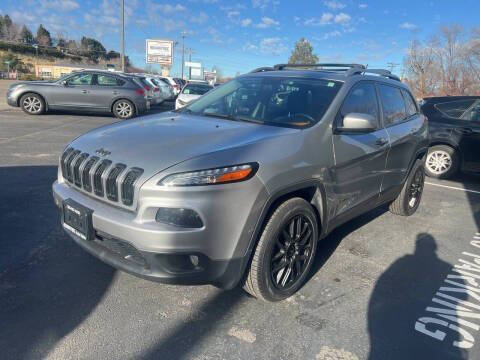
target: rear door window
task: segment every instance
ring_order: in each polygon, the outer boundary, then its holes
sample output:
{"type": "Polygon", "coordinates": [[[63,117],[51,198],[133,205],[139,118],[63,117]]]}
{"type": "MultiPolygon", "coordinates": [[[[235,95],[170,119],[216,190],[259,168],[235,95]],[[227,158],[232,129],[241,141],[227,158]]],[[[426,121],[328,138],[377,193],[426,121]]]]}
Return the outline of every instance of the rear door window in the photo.
{"type": "Polygon", "coordinates": [[[107,86],[114,87],[119,85],[118,82],[117,78],[113,76],[102,74],[98,74],[97,77],[97,84],[100,86],[107,86]]]}
{"type": "Polygon", "coordinates": [[[407,90],[403,90],[402,88],[402,94],[403,94],[406,106],[407,115],[410,116],[412,116],[418,113],[418,109],[417,106],[414,101],[413,98],[410,93],[407,90]]]}
{"type": "Polygon", "coordinates": [[[452,118],[459,119],[465,119],[466,116],[469,110],[475,102],[475,99],[471,99],[469,100],[461,100],[444,102],[435,104],[434,106],[436,109],[438,111],[445,116],[452,118]]]}
{"type": "Polygon", "coordinates": [[[71,86],[91,85],[92,85],[93,75],[92,73],[83,73],[81,74],[77,74],[71,77],[67,80],[67,84],[71,86]]]}
{"type": "Polygon", "coordinates": [[[379,90],[383,113],[384,119],[384,125],[387,126],[393,125],[399,123],[403,121],[407,118],[406,106],[400,89],[399,88],[383,84],[379,84],[379,90]]]}
{"type": "Polygon", "coordinates": [[[378,106],[376,92],[374,84],[370,82],[360,82],[352,88],[352,89],[345,100],[340,111],[340,113],[342,120],[347,115],[351,113],[359,113],[372,115],[378,121],[378,106]]]}

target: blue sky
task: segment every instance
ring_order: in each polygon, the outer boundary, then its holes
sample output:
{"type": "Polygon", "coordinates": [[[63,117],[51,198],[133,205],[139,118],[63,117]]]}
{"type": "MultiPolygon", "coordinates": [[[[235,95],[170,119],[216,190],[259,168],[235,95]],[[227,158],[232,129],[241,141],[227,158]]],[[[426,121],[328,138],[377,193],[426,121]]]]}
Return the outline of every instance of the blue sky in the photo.
{"type": "MultiPolygon", "coordinates": [[[[180,43],[182,29],[187,32],[185,46],[193,48],[192,60],[201,62],[207,70],[216,64],[225,75],[233,75],[237,72],[246,72],[256,67],[286,62],[296,41],[303,36],[313,43],[315,52],[322,62],[355,62],[384,67],[390,62],[401,63],[409,42],[413,39],[427,40],[442,24],[459,23],[468,31],[475,26],[479,26],[480,0],[413,0],[391,1],[369,0],[362,1],[344,0],[250,0],[243,1],[207,0],[161,1],[157,0],[126,0],[126,52],[137,66],[145,66],[145,38],[171,39],[180,43]]],[[[0,13],[9,14],[16,22],[28,24],[34,32],[39,23],[43,23],[54,36],[59,31],[71,38],[79,39],[83,35],[99,38],[108,50],[120,50],[120,0],[1,0],[0,13]]],[[[177,45],[172,72],[179,75],[181,60],[181,46],[177,45]]]]}

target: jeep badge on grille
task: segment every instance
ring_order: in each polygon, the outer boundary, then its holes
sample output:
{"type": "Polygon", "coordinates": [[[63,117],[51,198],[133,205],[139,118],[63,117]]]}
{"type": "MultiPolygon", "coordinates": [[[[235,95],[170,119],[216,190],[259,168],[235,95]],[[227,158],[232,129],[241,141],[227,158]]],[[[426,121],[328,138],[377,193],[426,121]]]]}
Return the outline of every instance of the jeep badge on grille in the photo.
{"type": "Polygon", "coordinates": [[[95,150],[95,153],[100,156],[104,156],[103,157],[107,156],[111,154],[111,152],[102,148],[95,150]]]}

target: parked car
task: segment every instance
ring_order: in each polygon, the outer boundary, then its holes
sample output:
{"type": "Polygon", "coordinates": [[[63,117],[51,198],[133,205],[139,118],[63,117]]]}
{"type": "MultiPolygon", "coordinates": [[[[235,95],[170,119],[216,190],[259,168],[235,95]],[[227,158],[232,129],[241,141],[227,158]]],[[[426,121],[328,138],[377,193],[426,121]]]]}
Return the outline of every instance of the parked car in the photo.
{"type": "Polygon", "coordinates": [[[152,101],[154,105],[158,105],[162,103],[167,99],[167,95],[163,90],[154,77],[146,74],[145,78],[149,85],[151,86],[152,90],[152,101]]]}
{"type": "Polygon", "coordinates": [[[175,109],[179,109],[213,89],[213,87],[207,83],[193,82],[188,82],[177,97],[175,105],[175,109]]]}
{"type": "Polygon", "coordinates": [[[79,71],[67,75],[55,81],[31,81],[12,84],[7,91],[7,101],[10,106],[19,107],[28,114],[39,115],[49,110],[85,111],[92,112],[110,112],[120,119],[128,119],[147,110],[150,106],[144,89],[130,78],[120,74],[107,71],[79,71]]]}
{"type": "Polygon", "coordinates": [[[174,88],[174,96],[177,96],[180,92],[183,86],[181,80],[177,78],[169,77],[161,77],[161,79],[165,81],[174,88]]]}
{"type": "Polygon", "coordinates": [[[145,93],[147,99],[149,104],[153,104],[154,102],[154,88],[151,83],[147,80],[146,75],[141,73],[139,74],[129,73],[124,74],[124,75],[131,78],[139,85],[144,89],[145,93]]]}
{"type": "Polygon", "coordinates": [[[168,81],[163,78],[159,77],[156,77],[156,80],[161,89],[164,94],[166,100],[171,100],[175,99],[175,92],[173,87],[168,81]]]}
{"type": "Polygon", "coordinates": [[[283,300],[296,292],[306,280],[315,258],[317,242],[343,223],[382,204],[389,204],[390,212],[405,216],[412,215],[420,205],[424,182],[424,159],[428,149],[428,127],[407,86],[388,71],[369,69],[359,65],[346,65],[342,72],[330,70],[327,63],[300,70],[280,64],[269,71],[246,74],[236,78],[181,109],[144,118],[140,127],[135,123],[112,124],[89,132],[71,142],[60,157],[58,180],[53,185],[54,199],[62,214],[62,226],[76,243],[108,264],[142,278],[176,284],[213,284],[222,288],[232,288],[240,283],[252,296],[269,301],[283,300]]]}
{"type": "Polygon", "coordinates": [[[422,112],[429,118],[431,141],[425,167],[427,176],[445,179],[454,176],[458,171],[471,172],[480,172],[480,96],[449,96],[447,97],[435,97],[425,98],[422,103],[422,112]]]}

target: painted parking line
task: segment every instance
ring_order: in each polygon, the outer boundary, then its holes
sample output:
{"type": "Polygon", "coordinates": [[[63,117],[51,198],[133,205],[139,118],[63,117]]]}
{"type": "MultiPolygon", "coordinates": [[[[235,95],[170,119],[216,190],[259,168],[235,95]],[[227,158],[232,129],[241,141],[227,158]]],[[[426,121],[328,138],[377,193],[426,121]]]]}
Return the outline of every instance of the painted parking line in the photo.
{"type": "Polygon", "coordinates": [[[473,190],[456,187],[444,185],[434,183],[426,182],[425,183],[425,184],[451,189],[456,190],[473,193],[478,194],[480,194],[480,191],[473,190]]]}

